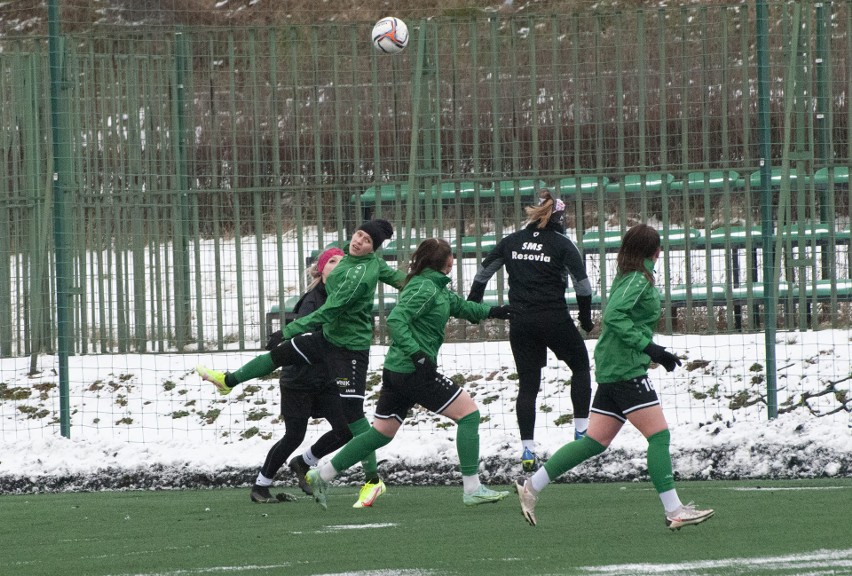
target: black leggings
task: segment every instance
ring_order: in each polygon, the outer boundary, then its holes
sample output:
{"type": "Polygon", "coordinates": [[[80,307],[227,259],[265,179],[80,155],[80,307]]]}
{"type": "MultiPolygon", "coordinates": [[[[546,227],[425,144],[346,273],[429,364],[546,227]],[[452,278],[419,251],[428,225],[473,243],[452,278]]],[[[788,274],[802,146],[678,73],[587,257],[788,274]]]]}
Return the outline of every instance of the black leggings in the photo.
{"type": "MultiPolygon", "coordinates": [[[[300,418],[285,418],[286,431],[284,436],[271,448],[261,469],[263,476],[272,480],[288,458],[304,440],[307,428],[308,420],[300,418]]],[[[331,422],[332,428],[317,440],[312,449],[314,453],[324,451],[323,455],[331,453],[345,445],[352,436],[345,419],[334,418],[331,422]]]]}
{"type": "Polygon", "coordinates": [[[546,363],[548,349],[554,352],[557,358],[567,364],[572,373],[571,386],[571,398],[575,418],[588,418],[591,400],[591,381],[589,356],[583,340],[567,310],[532,312],[510,322],[510,341],[519,376],[519,391],[516,403],[516,412],[521,440],[533,440],[536,417],[536,401],[541,383],[541,370],[546,363]]]}
{"type": "MultiPolygon", "coordinates": [[[[519,391],[516,402],[516,413],[521,440],[533,440],[537,410],[536,405],[537,395],[540,389],[541,379],[541,369],[527,369],[519,373],[519,391]]],[[[589,369],[572,373],[571,386],[571,397],[575,418],[588,418],[591,399],[591,378],[589,369]]]]}

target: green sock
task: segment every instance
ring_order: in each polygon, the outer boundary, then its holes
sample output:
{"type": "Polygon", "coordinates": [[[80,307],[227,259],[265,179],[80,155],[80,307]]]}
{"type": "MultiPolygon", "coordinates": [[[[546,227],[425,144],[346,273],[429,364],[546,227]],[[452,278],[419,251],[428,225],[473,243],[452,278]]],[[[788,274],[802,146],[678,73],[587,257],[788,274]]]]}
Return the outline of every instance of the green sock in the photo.
{"type": "Polygon", "coordinates": [[[647,464],[650,478],[657,492],[660,493],[673,489],[675,486],[670,450],[670,431],[667,429],[653,435],[648,438],[647,464]]]}
{"type": "Polygon", "coordinates": [[[554,454],[544,465],[546,471],[551,480],[555,480],[559,476],[586,460],[605,451],[607,448],[590,437],[586,436],[582,438],[564,445],[560,448],[554,454]]]}
{"type": "Polygon", "coordinates": [[[276,367],[271,357],[271,353],[266,353],[252,359],[234,372],[229,374],[225,381],[231,387],[230,378],[236,383],[241,383],[251,379],[258,378],[269,374],[274,371],[276,367]]]}
{"type": "Polygon", "coordinates": [[[479,462],[479,438],[478,429],[480,422],[480,412],[477,410],[457,420],[457,434],[456,441],[461,473],[464,476],[472,476],[478,474],[479,462]]]}
{"type": "MultiPolygon", "coordinates": [[[[361,457],[361,462],[365,475],[367,481],[374,481],[379,479],[376,456],[374,451],[375,448],[368,453],[364,453],[361,457]]],[[[354,437],[365,433],[372,428],[366,418],[362,418],[349,424],[349,428],[354,437]]]]}
{"type": "MultiPolygon", "coordinates": [[[[372,427],[368,427],[366,431],[357,435],[346,444],[331,460],[331,464],[338,473],[349,468],[359,461],[363,459],[368,455],[372,455],[373,460],[373,465],[375,466],[375,450],[384,446],[391,442],[392,438],[382,434],[372,427]]],[[[376,474],[375,467],[373,472],[376,474]]]]}

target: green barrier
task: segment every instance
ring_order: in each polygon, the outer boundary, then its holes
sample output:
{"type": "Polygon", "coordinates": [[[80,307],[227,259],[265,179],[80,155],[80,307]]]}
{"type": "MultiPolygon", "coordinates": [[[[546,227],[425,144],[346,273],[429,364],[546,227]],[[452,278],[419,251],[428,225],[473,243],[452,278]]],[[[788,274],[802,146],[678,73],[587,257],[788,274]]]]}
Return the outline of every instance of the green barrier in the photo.
{"type": "Polygon", "coordinates": [[[502,181],[498,182],[495,188],[499,191],[501,198],[507,198],[514,197],[516,190],[521,197],[529,197],[536,198],[539,190],[547,187],[543,181],[539,180],[518,180],[514,181],[502,181]]]}
{"type": "MultiPolygon", "coordinates": [[[[496,190],[471,181],[443,181],[431,189],[431,197],[435,199],[439,198],[443,201],[455,200],[457,190],[461,200],[470,200],[475,198],[478,193],[480,199],[493,199],[496,190]]],[[[354,203],[359,196],[362,206],[371,206],[375,204],[378,196],[382,203],[391,203],[408,198],[409,194],[407,184],[384,184],[377,186],[370,186],[361,193],[352,194],[350,200],[354,203]]],[[[501,181],[496,184],[502,198],[514,196],[516,187],[521,196],[532,196],[547,185],[542,180],[519,180],[515,181],[501,181]]],[[[423,200],[426,196],[425,192],[421,190],[418,194],[419,199],[423,200]]],[[[597,179],[590,178],[589,181],[597,185],[597,179]]],[[[584,183],[583,188],[588,187],[589,183],[584,183]]]]}
{"type": "Polygon", "coordinates": [[[832,177],[833,185],[838,186],[836,185],[848,186],[849,180],[849,171],[848,167],[842,166],[837,167],[826,167],[819,170],[815,173],[813,178],[816,186],[825,188],[828,187],[830,177],[832,177]]]}
{"type": "Polygon", "coordinates": [[[643,191],[650,192],[659,192],[662,188],[663,182],[670,186],[674,179],[674,175],[667,173],[652,173],[643,174],[631,174],[625,175],[623,179],[619,181],[609,181],[604,188],[607,193],[617,193],[623,191],[629,195],[640,195],[643,191]]]}
{"type": "Polygon", "coordinates": [[[485,187],[480,184],[478,186],[475,182],[463,181],[461,182],[442,182],[433,188],[433,198],[439,198],[443,201],[452,201],[456,200],[456,193],[458,190],[460,200],[473,200],[478,192],[480,198],[494,198],[494,192],[492,188],[485,187]]]}
{"type": "MultiPolygon", "coordinates": [[[[623,234],[620,230],[606,230],[602,237],[599,230],[593,230],[584,234],[581,240],[580,246],[583,251],[599,251],[602,247],[605,252],[617,252],[620,247],[623,234]]],[[[670,228],[666,230],[658,230],[662,239],[664,249],[685,249],[688,237],[691,242],[699,242],[703,233],[696,229],[670,228]]]]}
{"type": "MultiPolygon", "coordinates": [[[[460,245],[463,256],[475,256],[479,250],[483,254],[488,254],[496,245],[498,240],[494,234],[489,234],[481,236],[475,236],[463,237],[460,245]]],[[[455,242],[451,244],[455,253],[458,247],[455,242]]]]}
{"type": "MultiPolygon", "coordinates": [[[[838,280],[833,284],[831,279],[817,280],[815,285],[809,283],[803,288],[798,284],[791,284],[787,282],[782,282],[775,288],[779,300],[790,297],[797,298],[804,294],[808,300],[827,301],[836,296],[838,300],[852,300],[852,280],[838,280]]],[[[736,304],[746,303],[749,297],[749,288],[745,286],[729,287],[723,284],[714,284],[709,287],[714,305],[723,306],[730,300],[736,304]]],[[[688,287],[695,306],[700,306],[707,298],[708,286],[700,284],[693,284],[688,287]]],[[[687,286],[683,285],[672,285],[670,290],[673,306],[686,301],[687,286]]],[[[755,301],[760,301],[763,297],[764,292],[762,283],[756,283],[751,286],[751,298],[755,301]]],[[[664,289],[661,285],[660,290],[664,289]]]]}
{"type": "Polygon", "coordinates": [[[762,228],[758,226],[730,226],[711,230],[709,237],[702,233],[702,238],[704,245],[708,245],[712,248],[723,248],[728,245],[735,247],[740,247],[745,246],[750,238],[753,243],[757,243],[761,241],[762,228]]]}
{"type": "MultiPolygon", "coordinates": [[[[799,175],[796,171],[789,171],[788,179],[792,188],[798,185],[804,186],[808,186],[812,179],[810,175],[799,175]]],[[[774,188],[780,188],[783,176],[783,169],[779,167],[772,169],[770,175],[770,185],[774,188]]],[[[753,188],[759,187],[761,183],[761,171],[752,172],[749,178],[750,186],[753,188]]]]}
{"type": "Polygon", "coordinates": [[[607,177],[600,177],[582,176],[580,177],[566,177],[559,180],[556,185],[556,189],[561,197],[571,196],[580,193],[594,193],[598,190],[599,186],[607,187],[609,180],[607,177]]]}
{"type": "MultiPolygon", "coordinates": [[[[369,186],[360,196],[362,205],[375,205],[378,197],[384,205],[384,203],[392,203],[399,199],[408,197],[408,187],[404,184],[384,184],[377,186],[369,186]]],[[[356,193],[351,196],[351,201],[354,202],[359,195],[356,193]]]]}
{"type": "MultiPolygon", "coordinates": [[[[454,255],[458,255],[459,249],[462,257],[466,257],[475,256],[478,252],[482,254],[486,254],[492,250],[496,245],[497,241],[495,235],[490,234],[481,236],[470,236],[462,238],[460,244],[455,241],[449,241],[454,255]]],[[[397,241],[390,241],[382,249],[381,253],[386,260],[393,260],[397,259],[400,245],[397,241]]],[[[413,252],[422,240],[417,240],[411,239],[409,246],[409,253],[413,252]]]]}
{"type": "MultiPolygon", "coordinates": [[[[850,242],[850,230],[832,230],[829,223],[809,223],[801,224],[795,223],[776,232],[783,234],[785,241],[788,236],[795,245],[801,242],[807,244],[813,242],[817,244],[827,244],[833,235],[835,244],[844,244],[850,242]]],[[[745,245],[748,238],[757,246],[761,245],[763,240],[761,227],[755,226],[749,227],[733,226],[714,229],[708,237],[703,233],[697,244],[702,245],[708,245],[712,248],[722,248],[729,243],[733,247],[741,247],[745,245]]]]}
{"type": "Polygon", "coordinates": [[[723,189],[726,185],[733,188],[740,188],[744,186],[744,181],[736,171],[699,171],[690,173],[682,180],[675,180],[671,182],[670,189],[682,191],[686,186],[689,191],[703,192],[723,189]]]}
{"type": "MultiPolygon", "coordinates": [[[[651,172],[625,175],[621,180],[613,181],[606,177],[585,176],[560,178],[555,185],[556,190],[563,196],[580,193],[593,193],[602,185],[608,194],[623,191],[629,194],[640,194],[643,190],[652,192],[661,190],[664,181],[673,190],[683,190],[685,185],[691,190],[722,189],[727,181],[729,186],[741,187],[745,180],[735,171],[714,170],[690,172],[685,179],[678,180],[670,173],[651,172]]],[[[494,189],[469,181],[445,181],[432,188],[432,197],[444,200],[454,200],[458,189],[460,199],[467,200],[474,198],[478,189],[479,197],[485,199],[495,197],[494,189]]],[[[408,196],[407,183],[369,186],[360,196],[363,205],[375,205],[378,196],[382,203],[391,203],[408,196]]],[[[801,177],[794,171],[789,172],[790,183],[802,182],[807,184],[812,181],[819,186],[827,186],[831,170],[835,184],[849,185],[849,168],[844,166],[819,169],[813,176],[807,175],[801,177]]],[[[512,197],[517,187],[521,196],[533,195],[541,188],[547,188],[546,184],[539,180],[526,179],[515,181],[501,181],[496,184],[502,197],[512,197]]],[[[770,179],[772,187],[780,187],[783,171],[780,167],[772,168],[770,179]]],[[[747,176],[752,187],[760,186],[761,171],[756,171],[747,176]]],[[[355,193],[350,198],[353,203],[360,194],[355,193]]],[[[423,199],[425,195],[421,190],[419,197],[423,199]]]]}
{"type": "MultiPolygon", "coordinates": [[[[489,252],[496,246],[497,240],[494,234],[487,235],[463,237],[460,245],[462,257],[469,257],[474,256],[478,253],[485,254],[489,252]]],[[[398,241],[392,240],[386,244],[380,249],[379,253],[385,260],[394,261],[398,258],[399,249],[400,245],[398,241]]],[[[315,261],[321,252],[332,247],[338,247],[342,248],[345,242],[334,241],[329,243],[321,250],[315,249],[306,258],[306,265],[309,266],[315,261]]],[[[411,239],[409,243],[409,253],[413,252],[422,240],[411,239]]],[[[454,255],[458,255],[458,251],[459,245],[454,241],[450,242],[454,255]]]]}

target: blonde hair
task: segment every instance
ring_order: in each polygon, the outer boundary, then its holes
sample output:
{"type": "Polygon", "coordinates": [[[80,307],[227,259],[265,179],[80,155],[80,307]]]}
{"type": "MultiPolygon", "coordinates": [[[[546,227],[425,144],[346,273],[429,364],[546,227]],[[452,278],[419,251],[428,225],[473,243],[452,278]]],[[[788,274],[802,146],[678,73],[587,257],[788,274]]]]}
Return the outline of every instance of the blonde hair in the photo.
{"type": "Polygon", "coordinates": [[[322,282],[322,275],[318,269],[317,263],[315,262],[307,269],[306,274],[306,281],[309,283],[305,291],[309,291],[316,287],[318,284],[322,282]]]}
{"type": "Polygon", "coordinates": [[[537,227],[539,230],[545,228],[549,222],[553,212],[554,200],[549,190],[543,189],[539,191],[540,204],[533,206],[528,206],[524,209],[528,219],[527,224],[538,222],[537,227]]]}

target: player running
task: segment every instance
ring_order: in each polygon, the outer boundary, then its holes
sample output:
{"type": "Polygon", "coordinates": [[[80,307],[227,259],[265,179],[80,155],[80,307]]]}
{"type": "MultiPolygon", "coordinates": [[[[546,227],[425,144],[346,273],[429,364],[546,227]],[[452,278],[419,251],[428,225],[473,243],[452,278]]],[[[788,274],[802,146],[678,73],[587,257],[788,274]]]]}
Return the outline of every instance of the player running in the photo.
{"type": "Polygon", "coordinates": [[[400,428],[409,410],[417,404],[435,413],[451,419],[457,423],[456,441],[463,483],[463,503],[468,506],[497,502],[507,496],[508,492],[491,490],[481,484],[479,476],[479,434],[480,414],[476,404],[469,394],[437,370],[436,357],[444,338],[447,321],[451,316],[476,322],[488,318],[508,319],[512,310],[507,306],[492,307],[481,303],[467,302],[447,288],[454,260],[450,245],[443,239],[427,239],[420,244],[412,256],[408,275],[397,305],[388,316],[387,324],[392,341],[384,363],[383,382],[372,427],[348,442],[345,447],[326,464],[308,472],[307,479],[313,489],[315,499],[325,508],[329,481],[369,453],[390,443],[400,428]]]}
{"type": "Polygon", "coordinates": [[[535,509],[540,492],[554,479],[586,460],[604,452],[627,421],[631,422],[648,441],[647,461],[649,476],[664,506],[666,526],[672,530],[706,521],[715,513],[712,509],[699,509],[690,504],[682,505],[675,488],[670,451],[670,433],[657,395],[647,374],[650,362],[661,363],[669,373],[682,363],[680,359],[651,340],[661,312],[660,295],[654,280],[654,266],[661,252],[660,236],[655,229],[645,224],[638,224],[625,233],[617,258],[617,272],[603,316],[601,336],[595,349],[596,378],[598,386],[592,406],[589,428],[585,436],[563,446],[531,477],[518,479],[515,487],[519,497],[522,512],[529,525],[536,526],[535,509]]]}

